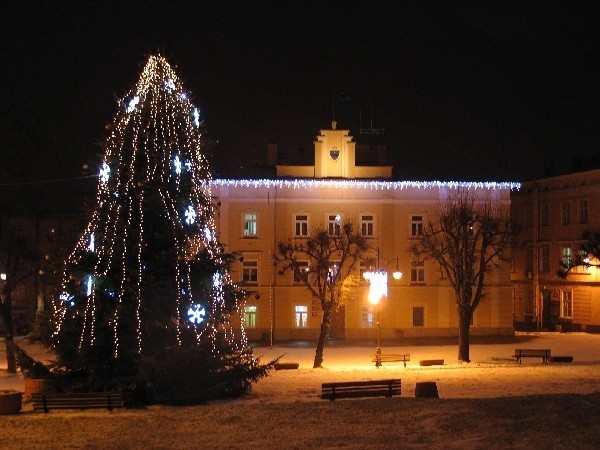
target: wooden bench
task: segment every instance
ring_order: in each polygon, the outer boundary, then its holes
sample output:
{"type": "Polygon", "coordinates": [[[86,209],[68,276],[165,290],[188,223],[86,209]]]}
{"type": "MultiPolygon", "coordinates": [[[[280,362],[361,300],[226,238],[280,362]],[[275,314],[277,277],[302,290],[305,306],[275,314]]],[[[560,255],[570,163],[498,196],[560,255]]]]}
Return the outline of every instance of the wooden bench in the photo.
{"type": "Polygon", "coordinates": [[[403,362],[406,368],[406,362],[410,360],[410,353],[404,353],[402,354],[376,354],[372,356],[372,362],[375,362],[377,367],[381,366],[383,362],[403,362]]]}
{"type": "Polygon", "coordinates": [[[537,357],[541,358],[544,363],[548,362],[551,356],[551,349],[515,349],[515,353],[514,356],[519,364],[521,364],[521,359],[527,357],[537,357]]]}
{"type": "Polygon", "coordinates": [[[100,392],[98,393],[34,393],[31,397],[34,411],[47,413],[52,409],[108,409],[110,412],[113,408],[124,407],[124,400],[121,392],[100,392]]]}
{"type": "Polygon", "coordinates": [[[394,395],[401,395],[401,379],[390,379],[386,380],[361,381],[345,382],[322,383],[322,390],[321,399],[328,399],[332,402],[338,398],[348,398],[371,397],[381,396],[390,397],[394,395]]]}

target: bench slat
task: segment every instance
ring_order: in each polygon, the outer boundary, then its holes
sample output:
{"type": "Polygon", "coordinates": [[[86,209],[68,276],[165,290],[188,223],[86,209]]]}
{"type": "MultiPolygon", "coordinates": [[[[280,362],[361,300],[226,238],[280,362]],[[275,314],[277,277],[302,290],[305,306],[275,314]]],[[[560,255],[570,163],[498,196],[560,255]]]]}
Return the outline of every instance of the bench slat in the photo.
{"type": "Polygon", "coordinates": [[[359,381],[341,382],[337,382],[323,383],[322,386],[324,388],[329,388],[336,387],[336,389],[341,387],[366,386],[381,386],[379,385],[389,386],[390,384],[394,385],[395,384],[400,385],[401,380],[397,379],[391,379],[387,380],[375,380],[359,381]]]}
{"type": "MultiPolygon", "coordinates": [[[[340,398],[350,398],[373,397],[381,397],[379,396],[389,397],[395,395],[401,395],[400,390],[392,390],[391,395],[389,390],[385,389],[386,390],[370,391],[350,391],[338,392],[336,389],[335,395],[335,399],[340,398]]],[[[322,399],[331,399],[332,395],[331,394],[323,393],[321,396],[322,399]]]]}
{"type": "Polygon", "coordinates": [[[333,401],[337,398],[349,398],[370,397],[383,396],[390,397],[394,395],[401,395],[401,379],[391,379],[389,380],[377,380],[361,381],[343,382],[323,383],[321,398],[333,401]]]}
{"type": "Polygon", "coordinates": [[[122,393],[118,392],[111,392],[109,393],[37,393],[32,395],[33,410],[48,412],[52,409],[110,409],[124,406],[124,401],[122,393]]]}
{"type": "Polygon", "coordinates": [[[406,362],[410,360],[410,353],[405,353],[403,354],[382,354],[378,355],[376,354],[372,356],[372,362],[403,362],[406,368],[406,362]]]}
{"type": "Polygon", "coordinates": [[[521,363],[521,358],[528,357],[541,357],[544,363],[548,362],[551,356],[551,349],[515,349],[514,357],[516,358],[518,363],[521,363]]]}

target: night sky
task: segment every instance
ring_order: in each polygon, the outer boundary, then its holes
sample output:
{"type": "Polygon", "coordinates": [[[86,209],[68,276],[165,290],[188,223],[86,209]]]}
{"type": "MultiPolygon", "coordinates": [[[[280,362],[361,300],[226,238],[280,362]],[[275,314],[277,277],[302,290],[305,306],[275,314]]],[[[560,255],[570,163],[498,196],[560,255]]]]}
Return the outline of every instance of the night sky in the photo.
{"type": "Polygon", "coordinates": [[[284,2],[47,2],[33,3],[22,1],[0,5],[0,155],[2,180],[38,180],[80,176],[83,162],[98,163],[102,150],[100,144],[118,107],[116,101],[134,85],[149,54],[159,52],[168,58],[204,115],[208,152],[217,176],[228,165],[248,167],[253,159],[264,158],[267,142],[277,142],[283,154],[310,152],[319,129],[329,128],[334,112],[340,128],[349,129],[360,143],[359,127],[385,128],[389,162],[394,165],[396,179],[524,180],[567,171],[573,158],[592,159],[598,151],[600,108],[600,33],[592,2],[399,2],[284,2]]]}

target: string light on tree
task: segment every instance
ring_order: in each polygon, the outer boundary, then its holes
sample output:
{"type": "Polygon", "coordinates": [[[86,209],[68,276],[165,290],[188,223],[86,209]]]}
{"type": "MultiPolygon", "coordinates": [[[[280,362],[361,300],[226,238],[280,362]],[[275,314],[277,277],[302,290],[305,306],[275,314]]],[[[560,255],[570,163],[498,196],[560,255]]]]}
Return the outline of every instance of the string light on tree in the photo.
{"type": "Polygon", "coordinates": [[[223,248],[216,238],[211,188],[212,180],[208,163],[202,151],[201,120],[200,110],[189,101],[190,96],[169,64],[162,56],[150,56],[137,83],[121,100],[106,140],[99,176],[95,207],[85,231],[67,260],[60,295],[54,305],[55,323],[52,343],[58,351],[91,352],[111,347],[114,358],[130,353],[144,353],[144,344],[161,333],[178,346],[188,337],[189,323],[205,325],[193,330],[192,340],[197,343],[205,339],[214,342],[226,335],[231,349],[248,349],[238,302],[225,298],[240,289],[232,281],[223,258],[223,248]],[[77,347],[71,349],[63,337],[70,334],[63,327],[80,327],[77,347]],[[200,295],[207,300],[201,308],[191,302],[200,295]],[[215,267],[205,274],[206,280],[200,279],[201,267],[215,267]],[[229,316],[236,317],[240,324],[234,327],[229,316]]]}

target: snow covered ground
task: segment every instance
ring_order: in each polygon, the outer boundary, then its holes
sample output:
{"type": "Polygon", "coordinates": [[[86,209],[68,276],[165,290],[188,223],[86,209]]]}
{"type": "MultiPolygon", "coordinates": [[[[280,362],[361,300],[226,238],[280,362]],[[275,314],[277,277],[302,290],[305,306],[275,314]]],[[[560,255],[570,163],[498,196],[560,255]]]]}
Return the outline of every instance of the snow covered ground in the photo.
{"type": "MultiPolygon", "coordinates": [[[[517,333],[514,339],[486,340],[490,343],[473,343],[470,350],[472,363],[462,364],[457,362],[457,344],[449,341],[442,344],[424,343],[398,346],[382,345],[382,353],[410,353],[411,359],[406,368],[400,363],[385,363],[378,370],[371,359],[375,347],[366,343],[335,343],[325,348],[323,368],[313,370],[314,343],[297,343],[254,348],[254,353],[264,363],[282,355],[281,362],[299,362],[299,370],[275,370],[266,378],[259,381],[245,397],[235,401],[269,403],[318,401],[322,382],[398,378],[402,379],[402,396],[414,397],[415,383],[423,381],[433,381],[437,383],[439,394],[441,398],[483,398],[540,394],[558,394],[563,393],[584,394],[600,392],[600,335],[580,333],[517,333]],[[550,348],[553,356],[564,355],[573,356],[573,363],[555,363],[543,364],[540,358],[526,358],[521,365],[515,363],[514,348],[550,348]],[[423,367],[418,362],[427,359],[444,359],[444,365],[423,367]]],[[[6,374],[6,359],[4,343],[0,342],[0,390],[11,389],[23,391],[23,381],[20,375],[6,374]]],[[[32,345],[23,340],[18,345],[37,359],[47,360],[53,357],[38,345],[32,345]]]]}

